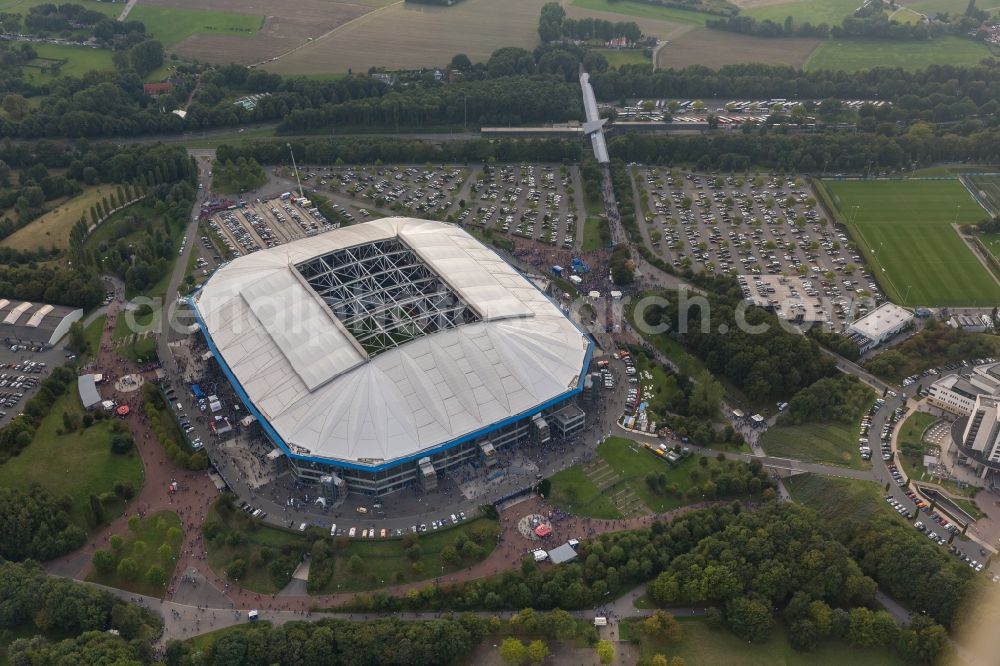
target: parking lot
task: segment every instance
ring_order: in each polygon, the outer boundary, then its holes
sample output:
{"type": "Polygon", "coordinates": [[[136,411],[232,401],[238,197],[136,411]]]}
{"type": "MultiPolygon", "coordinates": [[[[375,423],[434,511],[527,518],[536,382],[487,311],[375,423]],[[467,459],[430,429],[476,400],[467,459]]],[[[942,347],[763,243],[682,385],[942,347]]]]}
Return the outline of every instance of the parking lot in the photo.
{"type": "MultiPolygon", "coordinates": [[[[464,168],[450,165],[440,165],[433,168],[395,165],[382,167],[339,167],[310,170],[305,173],[305,181],[320,189],[325,187],[334,192],[341,192],[358,201],[358,206],[364,206],[366,201],[373,207],[400,210],[398,214],[442,219],[457,205],[457,194],[465,180],[467,172],[464,168]]],[[[364,208],[357,208],[362,221],[373,213],[364,208]]]]}
{"type": "Polygon", "coordinates": [[[492,166],[486,165],[469,186],[470,196],[474,202],[458,215],[459,221],[569,249],[578,248],[582,229],[578,221],[583,208],[578,195],[582,188],[576,168],[559,168],[549,165],[508,165],[492,166]]]}
{"type": "Polygon", "coordinates": [[[332,199],[343,206],[345,217],[352,223],[394,214],[454,221],[570,249],[579,247],[581,239],[577,223],[583,208],[578,168],[555,165],[508,164],[472,167],[445,165],[427,167],[401,166],[302,167],[303,179],[316,189],[330,191],[332,199]]]}
{"type": "MultiPolygon", "coordinates": [[[[782,276],[795,297],[814,300],[828,323],[839,329],[849,321],[853,300],[870,296],[878,305],[884,298],[857,251],[850,249],[847,231],[834,227],[820,210],[804,182],[794,177],[766,176],[711,176],[638,166],[634,171],[646,212],[648,241],[655,253],[674,266],[744,276],[740,281],[746,298],[767,298],[774,288],[762,276],[782,276]]],[[[875,305],[856,304],[855,317],[867,313],[875,305]]]]}
{"type": "MultiPolygon", "coordinates": [[[[327,219],[308,199],[296,197],[284,192],[279,198],[238,203],[234,208],[218,211],[210,216],[208,225],[234,254],[243,255],[336,228],[335,223],[327,219]]],[[[208,249],[212,246],[207,237],[203,237],[199,241],[208,249]]]]}
{"type": "Polygon", "coordinates": [[[23,348],[19,345],[17,351],[12,351],[9,344],[0,349],[0,425],[5,424],[20,413],[25,401],[31,398],[40,383],[48,374],[50,368],[59,365],[65,361],[66,353],[59,347],[37,352],[32,351],[32,347],[23,348]]]}

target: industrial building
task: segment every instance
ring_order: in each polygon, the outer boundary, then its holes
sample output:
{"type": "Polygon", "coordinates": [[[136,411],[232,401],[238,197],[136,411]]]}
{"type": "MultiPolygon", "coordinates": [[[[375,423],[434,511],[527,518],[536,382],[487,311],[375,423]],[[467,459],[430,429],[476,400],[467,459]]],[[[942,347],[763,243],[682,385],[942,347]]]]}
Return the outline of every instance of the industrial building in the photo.
{"type": "Polygon", "coordinates": [[[37,345],[45,347],[54,346],[69,330],[71,323],[82,319],[83,309],[57,305],[44,304],[0,298],[0,333],[6,342],[37,345]]]}
{"type": "Polygon", "coordinates": [[[848,327],[847,336],[858,344],[859,350],[863,354],[894,337],[910,325],[914,317],[912,312],[890,302],[886,302],[867,315],[855,321],[848,327]]]}
{"type": "Polygon", "coordinates": [[[380,496],[410,486],[433,489],[439,473],[464,464],[492,466],[500,448],[529,440],[543,443],[555,435],[570,437],[584,427],[584,414],[573,400],[582,391],[593,342],[529,280],[458,226],[409,218],[386,218],[339,229],[239,257],[216,271],[190,302],[210,348],[247,408],[286,458],[295,476],[319,483],[328,497],[354,492],[380,496]]]}

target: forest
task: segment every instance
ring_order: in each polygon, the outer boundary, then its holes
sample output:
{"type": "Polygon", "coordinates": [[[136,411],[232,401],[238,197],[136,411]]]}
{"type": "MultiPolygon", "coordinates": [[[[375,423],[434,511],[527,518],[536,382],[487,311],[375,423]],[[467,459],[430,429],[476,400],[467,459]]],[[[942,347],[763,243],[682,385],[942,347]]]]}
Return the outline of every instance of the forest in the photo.
{"type": "MultiPolygon", "coordinates": [[[[816,342],[783,327],[775,316],[755,306],[746,306],[728,290],[716,289],[704,297],[688,295],[686,300],[673,292],[666,294],[670,304],[664,307],[653,305],[645,310],[646,323],[652,326],[669,325],[668,333],[703,361],[710,373],[728,378],[748,395],[761,399],[775,399],[790,396],[820,379],[834,374],[835,368],[833,360],[821,352],[816,342]],[[766,335],[755,334],[751,331],[767,331],[766,335]]],[[[722,283],[731,281],[724,278],[717,278],[722,283]]]]}

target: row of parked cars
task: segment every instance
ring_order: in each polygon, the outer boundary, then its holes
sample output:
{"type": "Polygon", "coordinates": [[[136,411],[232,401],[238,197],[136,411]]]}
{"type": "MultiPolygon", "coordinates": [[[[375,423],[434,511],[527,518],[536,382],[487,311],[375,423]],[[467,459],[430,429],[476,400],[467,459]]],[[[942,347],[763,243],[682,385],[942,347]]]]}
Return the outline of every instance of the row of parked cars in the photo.
{"type": "MultiPolygon", "coordinates": [[[[425,533],[429,529],[436,530],[451,524],[456,524],[466,520],[466,515],[463,511],[440,520],[433,520],[430,527],[425,523],[405,528],[363,528],[353,526],[349,528],[339,528],[336,523],[332,524],[330,530],[330,536],[335,537],[345,536],[349,538],[359,538],[366,539],[400,537],[408,533],[425,533]]],[[[299,531],[305,531],[308,526],[307,522],[299,525],[299,531]]]]}

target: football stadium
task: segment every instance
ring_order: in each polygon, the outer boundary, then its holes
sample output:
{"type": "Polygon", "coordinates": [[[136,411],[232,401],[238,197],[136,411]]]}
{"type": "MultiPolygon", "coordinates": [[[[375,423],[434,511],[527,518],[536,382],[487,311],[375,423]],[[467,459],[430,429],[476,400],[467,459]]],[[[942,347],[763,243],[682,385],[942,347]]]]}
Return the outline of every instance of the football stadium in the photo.
{"type": "Polygon", "coordinates": [[[468,463],[490,467],[500,447],[573,435],[584,427],[584,412],[575,404],[593,349],[593,342],[537,286],[491,250],[456,225],[409,218],[386,218],[323,233],[237,258],[216,271],[191,300],[196,318],[210,349],[243,402],[287,460],[297,478],[322,483],[326,495],[354,492],[381,496],[409,486],[436,488],[437,474],[468,463]]]}

